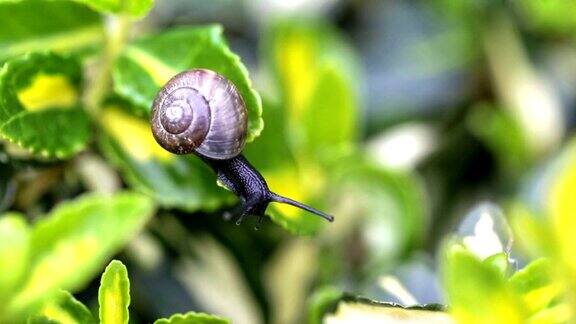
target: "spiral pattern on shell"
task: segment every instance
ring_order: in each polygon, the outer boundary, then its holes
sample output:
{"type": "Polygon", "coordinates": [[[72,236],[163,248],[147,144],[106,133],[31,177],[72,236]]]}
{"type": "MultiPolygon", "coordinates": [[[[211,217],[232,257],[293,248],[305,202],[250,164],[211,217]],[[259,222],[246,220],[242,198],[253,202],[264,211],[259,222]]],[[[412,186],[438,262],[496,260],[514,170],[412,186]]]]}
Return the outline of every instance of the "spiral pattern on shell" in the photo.
{"type": "Polygon", "coordinates": [[[234,85],[228,80],[215,72],[204,69],[195,69],[180,73],[169,80],[156,96],[153,104],[151,122],[153,135],[157,142],[165,149],[173,153],[180,154],[194,153],[214,159],[228,159],[240,154],[245,144],[247,129],[247,114],[244,102],[234,85]]]}

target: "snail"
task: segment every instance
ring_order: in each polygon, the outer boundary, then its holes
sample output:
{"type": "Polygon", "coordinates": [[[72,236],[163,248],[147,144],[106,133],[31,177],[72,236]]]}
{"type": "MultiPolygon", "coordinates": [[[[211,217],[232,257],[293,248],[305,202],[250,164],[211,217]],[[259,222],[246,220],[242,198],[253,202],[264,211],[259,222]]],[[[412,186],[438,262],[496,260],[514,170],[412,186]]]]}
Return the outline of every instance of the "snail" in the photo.
{"type": "Polygon", "coordinates": [[[171,79],[160,89],[153,102],[151,121],[152,133],[158,144],[168,151],[177,154],[194,154],[211,167],[216,174],[219,181],[240,199],[240,204],[232,212],[227,214],[228,217],[238,217],[236,224],[241,223],[245,216],[250,215],[257,216],[260,224],[270,203],[274,202],[292,205],[322,217],[329,221],[334,221],[332,216],[299,202],[272,192],[263,177],[248,161],[242,154],[246,141],[248,117],[244,101],[233,83],[218,73],[205,69],[194,69],[179,73],[171,79]]]}

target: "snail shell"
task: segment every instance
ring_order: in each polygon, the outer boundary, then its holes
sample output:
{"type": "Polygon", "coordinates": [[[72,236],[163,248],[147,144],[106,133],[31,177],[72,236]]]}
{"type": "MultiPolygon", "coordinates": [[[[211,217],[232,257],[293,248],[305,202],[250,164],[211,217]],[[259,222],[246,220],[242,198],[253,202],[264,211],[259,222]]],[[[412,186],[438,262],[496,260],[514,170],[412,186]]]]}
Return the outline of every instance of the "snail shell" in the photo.
{"type": "Polygon", "coordinates": [[[173,153],[182,154],[196,153],[214,159],[229,159],[240,154],[245,144],[247,129],[247,111],[243,100],[234,85],[228,80],[215,72],[204,69],[195,69],[180,73],[169,80],[156,96],[153,104],[151,124],[154,137],[163,148],[173,153]]]}

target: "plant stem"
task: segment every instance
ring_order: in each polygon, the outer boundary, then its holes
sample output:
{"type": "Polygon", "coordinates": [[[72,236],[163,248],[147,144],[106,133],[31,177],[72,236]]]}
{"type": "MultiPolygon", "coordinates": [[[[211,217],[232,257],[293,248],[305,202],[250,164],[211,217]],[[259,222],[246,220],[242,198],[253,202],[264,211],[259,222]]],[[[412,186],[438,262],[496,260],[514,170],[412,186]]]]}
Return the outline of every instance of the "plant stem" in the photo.
{"type": "Polygon", "coordinates": [[[97,120],[98,113],[101,105],[111,85],[111,74],[113,66],[127,41],[132,22],[128,16],[124,15],[108,16],[107,27],[107,34],[105,47],[98,67],[97,73],[93,81],[87,90],[85,101],[87,111],[97,120]]]}

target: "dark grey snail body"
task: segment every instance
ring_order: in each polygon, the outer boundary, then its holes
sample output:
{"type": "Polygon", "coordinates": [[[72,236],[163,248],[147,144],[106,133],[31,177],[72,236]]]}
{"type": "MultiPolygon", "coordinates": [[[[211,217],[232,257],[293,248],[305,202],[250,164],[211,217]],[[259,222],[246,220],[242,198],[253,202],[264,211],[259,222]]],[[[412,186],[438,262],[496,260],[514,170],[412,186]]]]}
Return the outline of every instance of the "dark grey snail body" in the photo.
{"type": "Polygon", "coordinates": [[[244,101],[233,84],[225,78],[213,71],[202,69],[196,69],[183,72],[173,77],[158,93],[153,104],[151,121],[153,134],[157,142],[165,149],[176,154],[196,154],[216,172],[218,179],[240,199],[240,204],[234,211],[232,216],[239,216],[238,223],[247,215],[258,216],[261,221],[270,202],[278,202],[292,205],[318,215],[330,221],[333,217],[303,204],[271,192],[264,178],[245,158],[241,153],[245,144],[247,131],[247,113],[244,101]]]}

